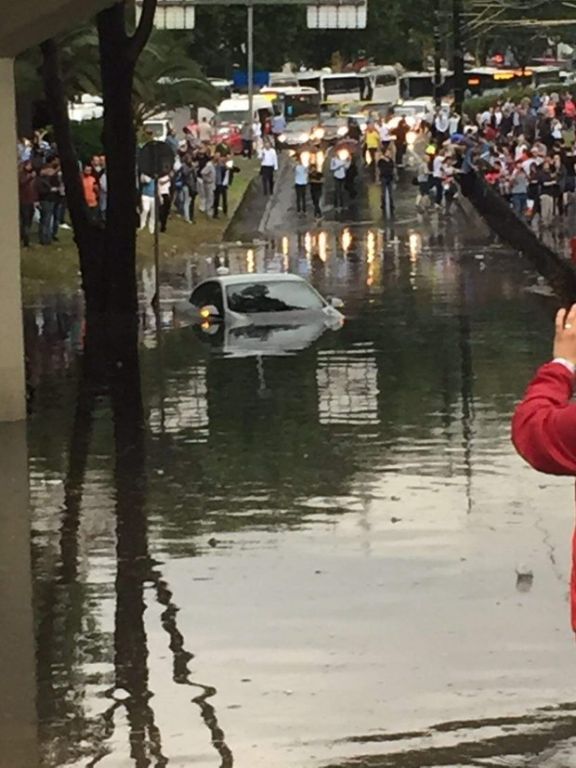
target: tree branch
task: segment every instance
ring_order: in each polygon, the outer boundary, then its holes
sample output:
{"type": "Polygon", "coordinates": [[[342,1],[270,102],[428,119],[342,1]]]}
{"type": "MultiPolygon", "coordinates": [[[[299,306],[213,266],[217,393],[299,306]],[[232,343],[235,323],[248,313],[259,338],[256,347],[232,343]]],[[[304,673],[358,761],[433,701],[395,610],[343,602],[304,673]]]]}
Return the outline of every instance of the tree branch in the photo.
{"type": "Polygon", "coordinates": [[[144,48],[152,32],[153,26],[158,0],[142,0],[142,6],[140,19],[134,35],[130,39],[130,49],[129,53],[131,60],[135,62],[144,48]]]}
{"type": "Polygon", "coordinates": [[[43,56],[43,63],[42,72],[46,97],[50,105],[52,120],[66,188],[69,208],[75,229],[86,223],[84,196],[80,176],[78,161],[73,142],[68,112],[68,102],[64,91],[60,61],[57,44],[52,38],[42,43],[41,48],[43,56]]]}

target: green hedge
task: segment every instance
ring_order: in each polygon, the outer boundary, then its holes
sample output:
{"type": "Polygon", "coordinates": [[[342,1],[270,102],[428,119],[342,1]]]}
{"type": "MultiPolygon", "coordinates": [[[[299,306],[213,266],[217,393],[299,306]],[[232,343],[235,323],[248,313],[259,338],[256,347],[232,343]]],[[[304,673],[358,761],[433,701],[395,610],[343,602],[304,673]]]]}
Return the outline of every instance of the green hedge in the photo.
{"type": "Polygon", "coordinates": [[[463,106],[463,113],[467,115],[474,121],[477,114],[481,113],[493,106],[498,102],[503,102],[510,100],[517,103],[526,97],[530,99],[535,91],[530,88],[514,88],[497,94],[493,94],[475,97],[465,100],[463,106]]]}

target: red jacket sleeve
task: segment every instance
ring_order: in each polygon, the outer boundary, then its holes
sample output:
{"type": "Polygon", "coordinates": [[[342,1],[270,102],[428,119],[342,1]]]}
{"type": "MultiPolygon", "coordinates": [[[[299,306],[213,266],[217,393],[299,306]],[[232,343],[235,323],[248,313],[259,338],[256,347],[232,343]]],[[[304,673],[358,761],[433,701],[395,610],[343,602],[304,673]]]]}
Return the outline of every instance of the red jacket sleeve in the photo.
{"type": "Polygon", "coordinates": [[[525,397],[515,411],[512,424],[512,440],[519,454],[533,467],[542,472],[557,475],[576,475],[576,404],[571,403],[575,378],[566,367],[558,363],[549,363],[540,368],[528,388],[525,397]]]}

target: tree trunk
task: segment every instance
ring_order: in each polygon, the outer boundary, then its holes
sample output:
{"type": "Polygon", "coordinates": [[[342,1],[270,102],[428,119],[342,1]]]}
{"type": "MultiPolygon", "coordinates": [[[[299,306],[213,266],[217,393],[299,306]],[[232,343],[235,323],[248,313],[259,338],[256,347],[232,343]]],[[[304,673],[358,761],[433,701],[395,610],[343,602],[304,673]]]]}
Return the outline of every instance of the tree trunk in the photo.
{"type": "Polygon", "coordinates": [[[136,220],[137,198],[136,171],[136,142],[132,106],[132,92],[135,64],[130,38],[126,35],[124,4],[117,4],[98,14],[98,25],[104,110],[104,145],[107,162],[108,194],[106,229],[107,246],[105,259],[107,279],[107,311],[116,314],[137,314],[136,249],[136,220]]]}
{"type": "Polygon", "coordinates": [[[76,244],[78,248],[83,289],[88,312],[101,312],[105,310],[106,296],[103,257],[105,250],[105,240],[103,231],[88,220],[79,164],[73,141],[68,113],[68,101],[64,90],[57,45],[54,40],[50,39],[41,44],[43,59],[43,80],[47,100],[50,105],[55,136],[59,154],[69,210],[76,244]]]}

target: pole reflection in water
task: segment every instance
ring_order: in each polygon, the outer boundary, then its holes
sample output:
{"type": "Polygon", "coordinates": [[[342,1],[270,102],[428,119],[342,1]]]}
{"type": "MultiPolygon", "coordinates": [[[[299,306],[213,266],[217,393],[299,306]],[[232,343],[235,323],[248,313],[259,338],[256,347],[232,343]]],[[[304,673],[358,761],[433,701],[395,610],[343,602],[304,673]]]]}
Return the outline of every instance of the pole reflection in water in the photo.
{"type": "MultiPolygon", "coordinates": [[[[210,701],[216,694],[215,688],[192,681],[187,664],[194,656],[187,651],[176,620],[178,610],[169,587],[148,549],[146,437],[138,360],[136,320],[132,328],[125,321],[105,330],[100,322],[87,324],[85,356],[79,382],[60,532],[60,564],[57,576],[43,591],[43,609],[38,631],[38,680],[43,691],[38,700],[49,703],[49,710],[39,710],[42,720],[52,724],[56,720],[63,739],[56,749],[54,740],[45,753],[46,764],[55,766],[69,761],[72,752],[80,750],[88,765],[94,766],[112,752],[110,741],[122,710],[127,720],[130,757],[135,767],[168,765],[168,759],[152,705],[153,694],[149,684],[149,653],[145,619],[146,603],[145,586],[152,584],[156,601],[164,608],[161,619],[173,657],[173,682],[200,690],[191,700],[198,709],[223,768],[231,768],[233,757],[210,701]],[[105,693],[111,703],[101,715],[89,719],[79,698],[71,711],[73,676],[56,684],[53,678],[68,650],[57,647],[61,641],[75,644],[80,636],[85,608],[79,576],[79,542],[83,496],[97,407],[102,406],[105,394],[109,400],[114,434],[114,475],[117,566],[115,584],[114,642],[114,683],[105,693]],[[71,717],[82,738],[82,748],[75,744],[71,717]],[[64,634],[56,624],[63,621],[67,627],[64,634]]],[[[26,762],[9,762],[10,768],[31,768],[35,764],[28,757],[26,762]]],[[[34,708],[35,691],[32,684],[30,697],[34,708]]],[[[2,653],[2,660],[10,658],[9,653],[2,653]]],[[[20,647],[24,650],[27,644],[22,640],[20,647]]],[[[18,720],[27,722],[21,713],[18,720]]]]}
{"type": "Polygon", "coordinates": [[[32,585],[30,550],[30,524],[26,435],[26,424],[0,424],[0,482],[3,497],[0,506],[0,614],[2,618],[2,630],[0,634],[0,768],[36,768],[39,764],[37,745],[37,730],[32,585]]]}

